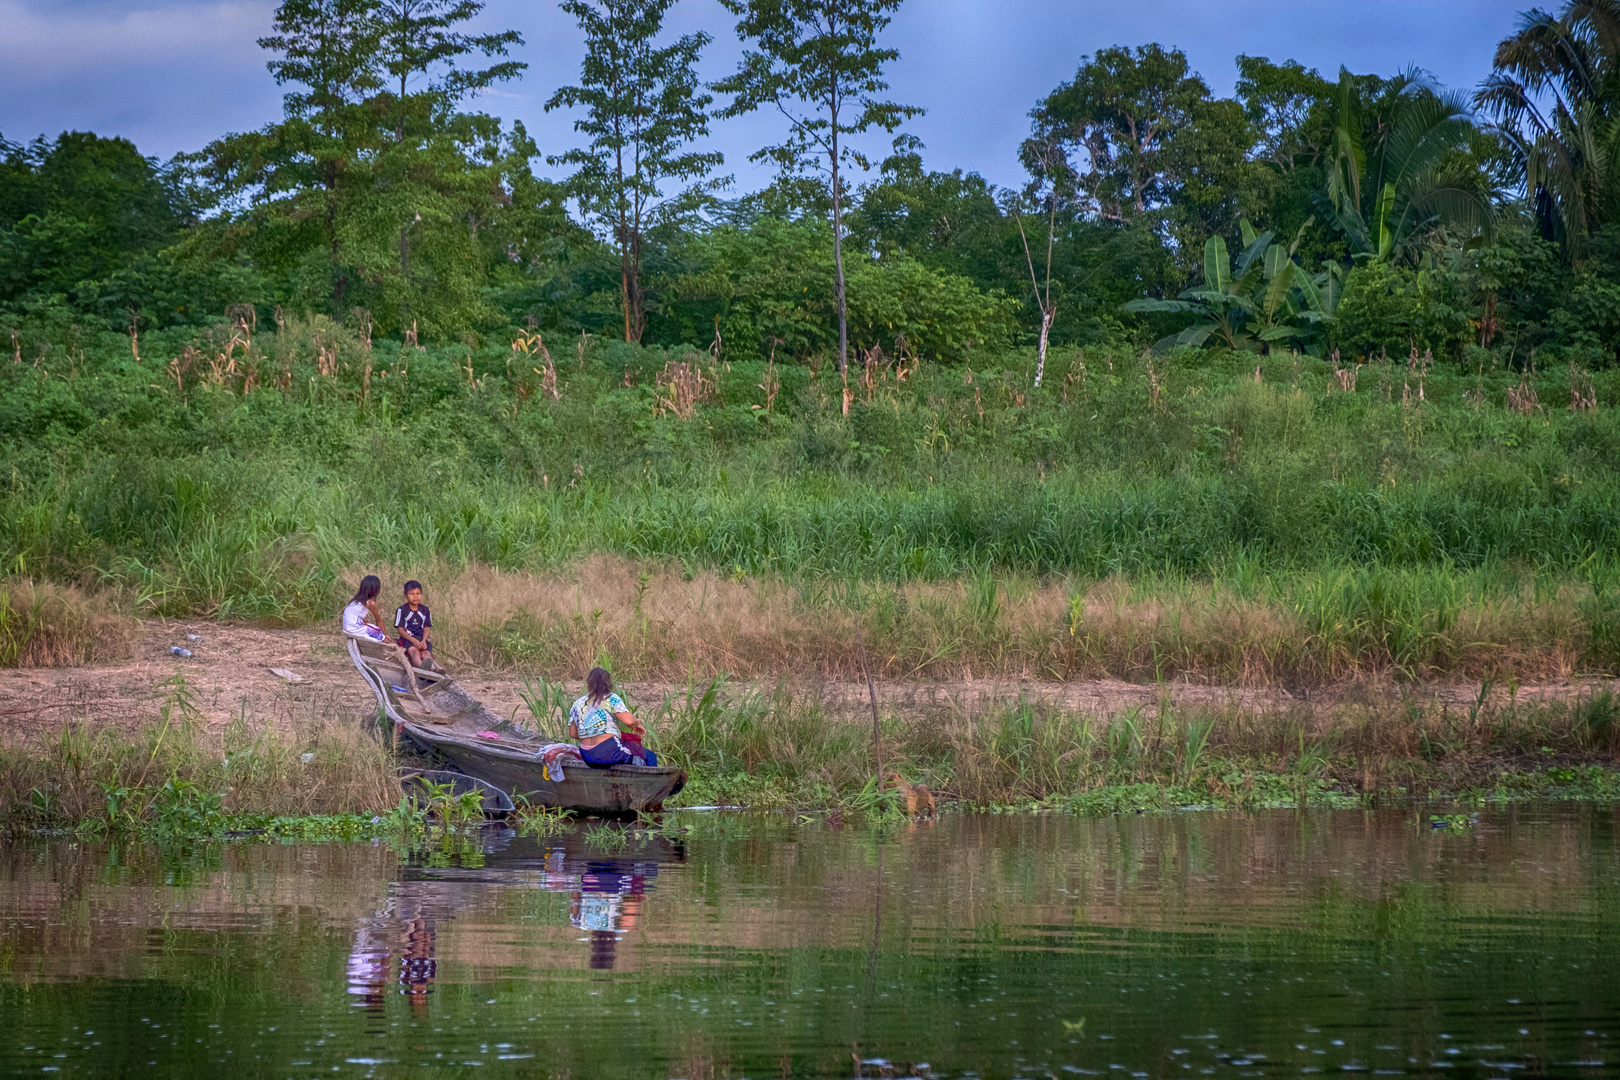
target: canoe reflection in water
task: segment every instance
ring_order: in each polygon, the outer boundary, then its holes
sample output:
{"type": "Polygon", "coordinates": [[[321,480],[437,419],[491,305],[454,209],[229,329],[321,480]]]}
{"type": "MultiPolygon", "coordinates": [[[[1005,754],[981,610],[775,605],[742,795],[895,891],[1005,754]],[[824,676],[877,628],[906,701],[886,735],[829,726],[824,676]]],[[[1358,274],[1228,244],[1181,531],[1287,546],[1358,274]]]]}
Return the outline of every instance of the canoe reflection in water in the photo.
{"type": "Polygon", "coordinates": [[[378,912],[358,923],[347,967],[348,990],[362,1006],[380,1007],[393,987],[416,1007],[424,1006],[438,974],[435,939],[442,923],[491,903],[495,890],[536,889],[570,894],[568,923],[589,935],[588,967],[597,970],[613,970],[620,938],[643,923],[647,894],[660,870],[686,862],[683,842],[655,836],[612,856],[589,847],[578,832],[541,840],[519,836],[511,830],[489,829],[482,834],[481,866],[425,866],[426,857],[413,854],[402,867],[400,878],[389,883],[387,897],[378,912]]]}

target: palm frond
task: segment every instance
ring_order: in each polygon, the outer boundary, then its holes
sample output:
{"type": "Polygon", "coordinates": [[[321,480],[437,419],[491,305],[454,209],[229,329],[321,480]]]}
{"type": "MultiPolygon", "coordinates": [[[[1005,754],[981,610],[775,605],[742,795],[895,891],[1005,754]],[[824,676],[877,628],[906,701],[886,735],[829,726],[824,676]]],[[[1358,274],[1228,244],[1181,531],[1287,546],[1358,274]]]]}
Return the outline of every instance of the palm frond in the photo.
{"type": "Polygon", "coordinates": [[[1186,300],[1146,299],[1139,299],[1123,304],[1124,310],[1134,313],[1182,313],[1204,311],[1204,305],[1186,300]]]}

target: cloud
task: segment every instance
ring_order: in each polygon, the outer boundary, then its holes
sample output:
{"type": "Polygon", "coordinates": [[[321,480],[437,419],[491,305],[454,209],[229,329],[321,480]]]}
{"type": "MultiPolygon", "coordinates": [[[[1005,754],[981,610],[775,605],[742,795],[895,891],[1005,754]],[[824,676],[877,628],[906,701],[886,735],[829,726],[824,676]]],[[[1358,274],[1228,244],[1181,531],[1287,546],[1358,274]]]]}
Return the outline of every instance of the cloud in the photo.
{"type": "MultiPolygon", "coordinates": [[[[906,126],[925,141],[928,167],[977,169],[1000,184],[1021,182],[1016,150],[1033,103],[1072,74],[1081,56],[1104,46],[1158,41],[1183,48],[1216,93],[1231,93],[1237,52],[1299,59],[1331,76],[1342,61],[1355,70],[1388,73],[1419,62],[1450,86],[1467,88],[1489,70],[1492,49],[1527,0],[1319,0],[1307,19],[1268,0],[1231,0],[1213,7],[1203,0],[1147,0],[1115,6],[1074,0],[907,0],[884,37],[902,56],[888,71],[894,100],[928,107],[928,115],[906,126]]],[[[271,79],[256,40],[268,33],[276,0],[0,0],[0,131],[15,139],[72,128],[128,136],[145,152],[161,155],[197,148],[226,132],[258,128],[280,116],[282,91],[271,79]]],[[[580,143],[572,110],[543,111],[556,87],[577,81],[584,46],[577,26],[552,0],[489,0],[473,30],[518,29],[527,41],[513,56],[531,64],[523,79],[479,97],[471,106],[524,122],[546,152],[554,155],[580,143]]],[[[719,0],[684,0],[672,10],[666,27],[671,35],[705,29],[715,38],[699,68],[705,79],[730,73],[742,48],[719,0]]],[[[770,169],[746,163],[747,154],[782,135],[773,117],[763,114],[714,124],[708,146],[723,150],[743,189],[769,182],[770,169]]],[[[889,139],[879,133],[861,145],[881,158],[889,139]]]]}
{"type": "Polygon", "coordinates": [[[21,0],[0,0],[0,49],[8,60],[0,69],[0,131],[13,140],[72,129],[130,137],[143,152],[163,156],[200,147],[227,131],[257,128],[280,113],[280,92],[264,67],[265,55],[255,40],[267,33],[274,8],[273,0],[218,0],[202,3],[177,0],[146,6],[82,4],[46,8],[21,0]]]}
{"type": "Polygon", "coordinates": [[[240,0],[236,2],[182,3],[122,10],[95,6],[75,7],[52,6],[48,14],[17,0],[0,0],[0,45],[7,58],[4,81],[13,92],[32,79],[51,78],[70,73],[105,72],[109,66],[120,68],[159,66],[185,59],[251,59],[256,66],[262,63],[255,41],[268,30],[274,5],[270,0],[240,0]]]}

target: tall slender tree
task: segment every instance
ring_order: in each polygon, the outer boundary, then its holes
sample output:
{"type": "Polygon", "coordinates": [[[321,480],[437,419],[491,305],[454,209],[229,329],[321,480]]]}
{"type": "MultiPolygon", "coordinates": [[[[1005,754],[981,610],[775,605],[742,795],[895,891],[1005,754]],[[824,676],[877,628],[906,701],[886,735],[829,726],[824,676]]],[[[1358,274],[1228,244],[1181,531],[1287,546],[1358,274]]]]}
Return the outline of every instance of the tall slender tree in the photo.
{"type": "Polygon", "coordinates": [[[1061,147],[1038,137],[1025,141],[1019,153],[1034,176],[1025,191],[1025,197],[1033,207],[1043,208],[1046,212],[1046,237],[1043,280],[1037,272],[1022,214],[1016,201],[1009,200],[1008,211],[1017,225],[1034,295],[1041,319],[1038,341],[1038,355],[1033,384],[1038,389],[1043,379],[1051,332],[1057,310],[1053,295],[1053,256],[1057,238],[1059,208],[1073,202],[1075,190],[1074,179],[1061,147]]]}
{"type": "Polygon", "coordinates": [[[619,251],[625,341],[640,341],[646,327],[646,301],[642,280],[645,233],[660,214],[691,206],[708,188],[700,182],[666,203],[660,183],[669,180],[701,180],[724,162],[720,152],[689,150],[688,144],[707,135],[708,108],[713,98],[702,92],[695,69],[702,50],[712,39],[705,33],[688,34],[661,48],[655,43],[674,0],[563,0],[560,6],[575,17],[585,34],[587,50],[579,85],[561,88],[546,104],[546,110],[582,106],[586,111],[573,127],[590,138],[588,145],[549,160],[579,167],[568,185],[586,213],[605,225],[619,251]]]}
{"type": "Polygon", "coordinates": [[[269,227],[269,245],[289,261],[304,262],[302,277],[317,271],[325,280],[334,312],[343,309],[353,275],[342,224],[355,182],[363,170],[355,168],[363,151],[370,122],[363,103],[382,86],[376,62],[376,28],[370,12],[373,0],[286,0],[275,10],[272,35],[259,39],[259,46],[278,55],[266,65],[279,85],[296,87],[284,95],[284,121],[258,132],[223,138],[204,151],[205,171],[227,199],[248,193],[254,214],[269,227]],[[308,263],[313,240],[325,252],[319,272],[308,263]]]}
{"type": "MultiPolygon", "coordinates": [[[[424,144],[443,131],[442,119],[468,97],[499,82],[515,79],[528,65],[506,59],[481,70],[463,67],[464,58],[506,56],[510,47],[524,43],[517,30],[471,36],[455,29],[478,15],[485,5],[479,0],[379,0],[373,15],[377,30],[378,55],[391,95],[396,156],[410,158],[421,151],[424,144]]],[[[421,211],[407,207],[399,228],[400,276],[410,277],[408,238],[411,224],[421,211]]]]}
{"type": "Polygon", "coordinates": [[[834,244],[835,300],[839,329],[839,369],[848,371],[848,324],[842,243],[846,164],[869,168],[869,161],[849,140],[875,127],[891,133],[905,120],[922,114],[924,110],[877,98],[888,86],[883,75],[884,65],[899,58],[898,50],[879,47],[876,41],[902,0],[720,0],[738,18],[737,32],[755,47],[746,51],[736,73],[713,87],[734,97],[718,115],[731,118],[769,106],[788,121],[788,137],[751,155],[752,161],[773,160],[785,174],[814,169],[826,175],[830,197],[834,244]]]}

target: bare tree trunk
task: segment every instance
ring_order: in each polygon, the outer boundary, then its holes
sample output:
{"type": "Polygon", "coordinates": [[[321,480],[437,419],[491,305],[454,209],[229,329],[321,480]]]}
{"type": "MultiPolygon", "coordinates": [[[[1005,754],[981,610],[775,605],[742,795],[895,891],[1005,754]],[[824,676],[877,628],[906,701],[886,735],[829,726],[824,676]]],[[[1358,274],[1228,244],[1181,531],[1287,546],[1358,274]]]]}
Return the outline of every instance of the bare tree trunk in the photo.
{"type": "Polygon", "coordinates": [[[639,343],[645,331],[645,305],[644,292],[640,285],[640,261],[642,234],[640,228],[641,217],[639,206],[634,214],[627,238],[628,270],[626,293],[626,304],[628,316],[627,329],[627,340],[639,343]]]}
{"type": "Polygon", "coordinates": [[[632,334],[630,241],[628,220],[621,210],[618,225],[616,230],[620,249],[621,277],[621,302],[623,311],[624,339],[628,343],[634,340],[632,334]]]}
{"type": "Polygon", "coordinates": [[[629,265],[627,252],[621,246],[621,294],[624,317],[624,341],[629,342],[633,341],[631,326],[631,306],[629,265]]]}
{"type": "Polygon", "coordinates": [[[329,161],[325,168],[325,178],[324,185],[326,189],[325,228],[330,247],[330,257],[333,276],[333,317],[340,320],[343,307],[346,279],[340,263],[342,246],[336,228],[336,168],[329,161]]]}
{"type": "Polygon", "coordinates": [[[1052,241],[1054,232],[1055,213],[1049,224],[1047,263],[1047,280],[1044,290],[1036,277],[1031,254],[1021,217],[1015,211],[1013,215],[1018,226],[1025,253],[1035,295],[1041,314],[1041,327],[1038,342],[1038,361],[1033,383],[1035,388],[1039,388],[1043,379],[1045,362],[1048,350],[1050,330],[1055,320],[1056,309],[1050,298],[1051,294],[1050,275],[1052,241]]]}
{"type": "Polygon", "coordinates": [[[622,142],[616,151],[615,162],[615,177],[617,185],[617,210],[616,233],[620,250],[621,270],[621,296],[624,319],[624,341],[632,342],[631,321],[630,274],[630,226],[628,202],[623,159],[624,154],[622,142]]]}
{"type": "Polygon", "coordinates": [[[627,281],[627,309],[629,313],[628,332],[627,340],[639,343],[645,331],[645,306],[644,293],[639,284],[639,243],[633,241],[634,245],[629,263],[629,271],[627,281]]]}
{"type": "Polygon", "coordinates": [[[833,173],[833,213],[835,269],[835,296],[839,333],[839,369],[842,376],[847,373],[848,342],[845,275],[841,249],[842,234],[841,213],[841,201],[838,189],[838,174],[835,162],[833,173]]]}
{"type": "MultiPolygon", "coordinates": [[[[402,71],[400,79],[399,94],[397,100],[397,106],[399,113],[396,118],[396,146],[403,147],[405,139],[403,111],[407,87],[407,76],[402,71]]],[[[408,254],[407,225],[402,224],[400,231],[400,260],[402,280],[408,290],[408,254]]]]}
{"type": "Polygon", "coordinates": [[[1048,304],[1043,306],[1041,327],[1038,345],[1038,361],[1033,383],[1035,388],[1040,388],[1048,349],[1049,333],[1055,319],[1056,307],[1048,304]]]}

